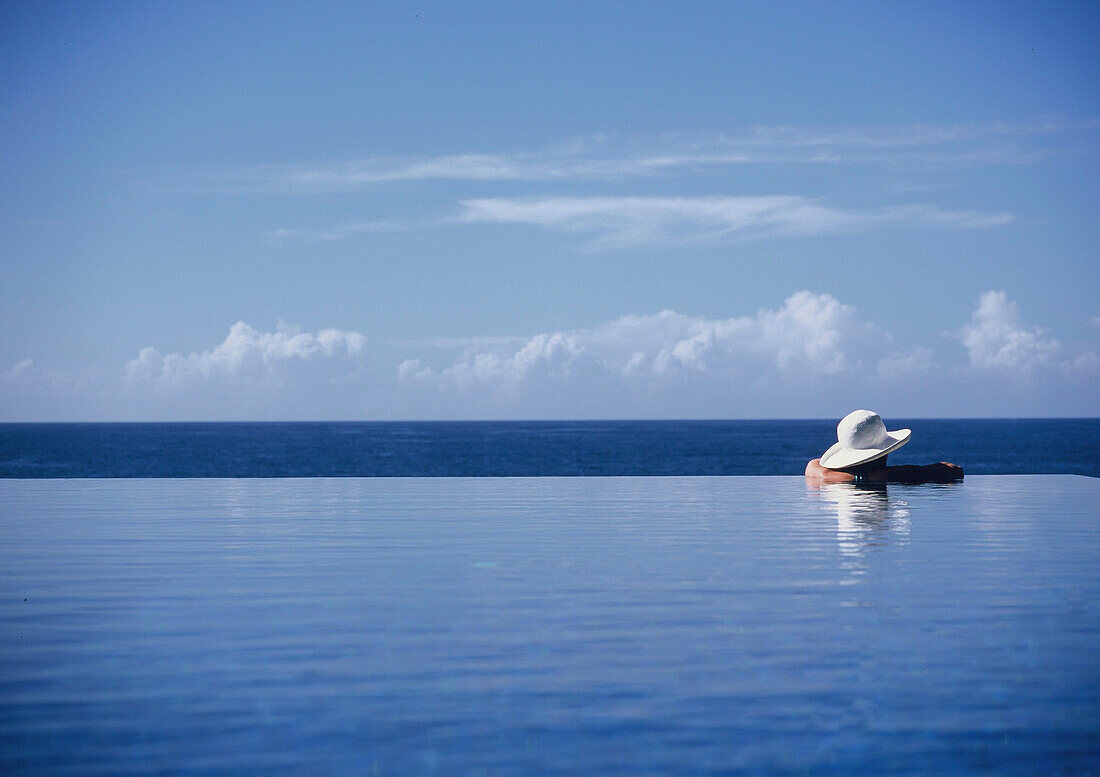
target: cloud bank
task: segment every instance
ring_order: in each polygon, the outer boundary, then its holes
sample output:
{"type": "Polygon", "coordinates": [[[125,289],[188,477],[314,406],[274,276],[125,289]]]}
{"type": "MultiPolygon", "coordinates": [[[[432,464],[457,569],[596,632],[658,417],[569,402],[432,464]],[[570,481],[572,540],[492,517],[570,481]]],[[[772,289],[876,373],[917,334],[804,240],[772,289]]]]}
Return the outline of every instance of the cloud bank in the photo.
{"type": "MultiPolygon", "coordinates": [[[[360,332],[331,328],[311,333],[285,324],[266,332],[238,321],[219,345],[186,353],[164,353],[149,345],[121,369],[87,372],[48,368],[27,357],[0,371],[0,405],[9,420],[183,420],[455,418],[651,418],[838,417],[854,406],[869,406],[894,415],[1095,415],[1100,409],[1100,346],[1065,343],[1025,320],[1017,304],[1002,291],[986,291],[952,334],[936,343],[898,343],[892,333],[833,295],[805,290],[789,295],[780,305],[725,319],[671,312],[626,315],[598,326],[538,333],[525,337],[446,338],[419,342],[369,342],[360,332]]],[[[1085,320],[1081,331],[1096,331],[1085,320]]]]}

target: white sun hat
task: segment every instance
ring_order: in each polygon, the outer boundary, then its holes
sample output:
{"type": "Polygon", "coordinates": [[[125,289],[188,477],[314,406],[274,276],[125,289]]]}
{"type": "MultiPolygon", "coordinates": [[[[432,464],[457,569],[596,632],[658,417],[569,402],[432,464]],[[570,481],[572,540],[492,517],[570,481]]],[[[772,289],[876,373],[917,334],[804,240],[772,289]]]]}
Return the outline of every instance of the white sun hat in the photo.
{"type": "Polygon", "coordinates": [[[867,463],[884,456],[906,444],[910,440],[911,430],[887,431],[884,423],[878,414],[867,410],[856,410],[843,418],[838,425],[837,432],[838,442],[829,448],[820,458],[821,467],[832,469],[844,469],[867,463]]]}

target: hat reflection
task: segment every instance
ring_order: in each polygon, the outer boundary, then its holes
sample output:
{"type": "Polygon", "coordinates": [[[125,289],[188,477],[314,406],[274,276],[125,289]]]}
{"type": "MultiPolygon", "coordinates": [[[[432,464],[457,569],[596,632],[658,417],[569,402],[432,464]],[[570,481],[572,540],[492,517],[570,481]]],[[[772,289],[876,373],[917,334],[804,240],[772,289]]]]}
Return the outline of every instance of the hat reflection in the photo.
{"type": "Polygon", "coordinates": [[[837,543],[842,559],[841,565],[848,573],[848,577],[840,583],[850,585],[858,582],[868,573],[867,555],[876,548],[908,542],[910,531],[910,510],[907,502],[891,496],[885,485],[874,486],[852,483],[826,483],[817,487],[821,497],[835,507],[837,519],[837,543]]]}

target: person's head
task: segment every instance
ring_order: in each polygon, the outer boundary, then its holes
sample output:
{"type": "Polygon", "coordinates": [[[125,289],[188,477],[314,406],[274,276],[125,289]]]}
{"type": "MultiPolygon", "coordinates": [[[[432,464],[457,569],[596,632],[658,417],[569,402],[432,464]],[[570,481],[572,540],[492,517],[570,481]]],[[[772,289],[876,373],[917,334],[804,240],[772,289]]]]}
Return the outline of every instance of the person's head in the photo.
{"type": "Polygon", "coordinates": [[[847,472],[854,475],[858,478],[861,479],[873,472],[880,470],[885,469],[887,465],[888,454],[868,462],[841,469],[840,471],[847,472]]]}

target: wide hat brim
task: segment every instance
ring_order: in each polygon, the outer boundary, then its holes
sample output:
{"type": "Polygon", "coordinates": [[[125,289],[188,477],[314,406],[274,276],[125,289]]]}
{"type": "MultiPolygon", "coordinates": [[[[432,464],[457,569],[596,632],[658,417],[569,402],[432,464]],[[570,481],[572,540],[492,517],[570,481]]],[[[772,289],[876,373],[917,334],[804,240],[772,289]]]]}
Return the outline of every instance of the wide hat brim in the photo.
{"type": "Polygon", "coordinates": [[[821,466],[828,469],[844,469],[864,464],[885,456],[891,452],[903,446],[910,440],[911,429],[902,429],[895,431],[888,431],[886,439],[880,445],[869,448],[846,448],[839,442],[830,447],[820,458],[821,466]]]}

